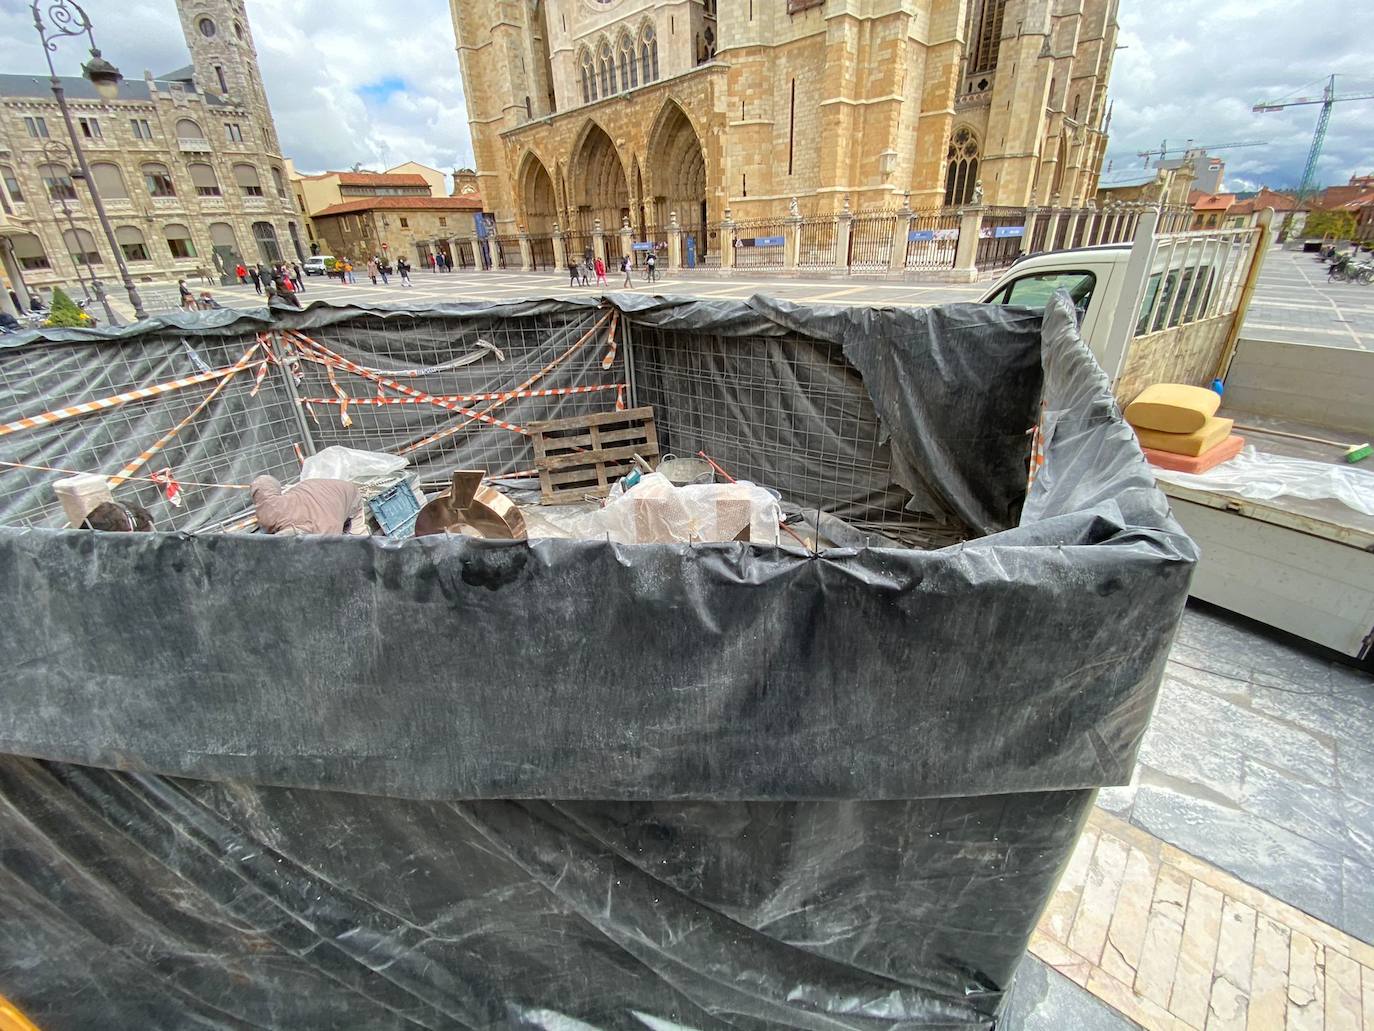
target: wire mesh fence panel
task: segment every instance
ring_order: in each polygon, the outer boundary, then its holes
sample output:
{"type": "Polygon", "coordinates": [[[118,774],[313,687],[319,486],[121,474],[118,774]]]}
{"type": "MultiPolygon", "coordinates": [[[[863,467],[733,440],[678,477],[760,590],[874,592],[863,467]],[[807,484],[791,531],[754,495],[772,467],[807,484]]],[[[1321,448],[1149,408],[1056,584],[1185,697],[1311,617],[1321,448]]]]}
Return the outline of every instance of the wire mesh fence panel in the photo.
{"type": "Polygon", "coordinates": [[[830,269],[836,266],[838,231],[838,222],[834,216],[804,217],[797,226],[799,240],[797,264],[800,269],[830,269]]]}
{"type": "Polygon", "coordinates": [[[286,337],[300,357],[303,376],[297,390],[317,447],[336,445],[403,455],[426,483],[442,483],[453,468],[482,468],[493,474],[529,473],[534,461],[526,429],[527,422],[615,409],[624,379],[622,357],[610,340],[612,324],[619,334],[619,318],[597,309],[521,317],[359,317],[320,330],[286,331],[286,337]],[[611,365],[603,370],[602,361],[609,353],[611,365]]]}
{"type": "Polygon", "coordinates": [[[9,525],[62,526],[67,522],[53,492],[54,482],[80,472],[109,477],[115,499],[147,508],[159,529],[195,529],[248,508],[248,482],[259,472],[292,478],[309,443],[278,367],[270,364],[271,340],[248,327],[227,332],[195,333],[166,330],[136,335],[116,342],[36,343],[0,351],[0,520],[9,525]]]}
{"type": "Polygon", "coordinates": [[[906,250],[904,267],[908,270],[940,270],[953,268],[955,264],[961,217],[956,213],[934,212],[913,214],[908,223],[906,238],[906,250]]]}
{"type": "Polygon", "coordinates": [[[493,474],[528,474],[534,462],[526,426],[530,421],[612,411],[623,401],[625,370],[619,315],[591,308],[534,315],[354,315],[321,327],[301,328],[309,319],[282,316],[270,331],[156,331],[109,343],[39,343],[0,351],[0,500],[0,521],[13,525],[66,525],[52,488],[55,481],[81,472],[109,477],[116,499],[147,507],[161,529],[198,529],[249,511],[247,486],[258,473],[293,480],[306,453],[335,444],[403,455],[425,483],[440,484],[453,468],[482,468],[493,474]],[[175,484],[180,505],[169,500],[175,484]]]}
{"type": "Polygon", "coordinates": [[[735,222],[733,240],[734,262],[736,267],[756,269],[763,268],[780,269],[785,266],[785,259],[787,223],[780,218],[735,222]]]}
{"type": "Polygon", "coordinates": [[[975,266],[981,271],[1004,269],[1014,263],[1021,253],[1025,219],[1025,211],[1018,209],[1005,210],[991,209],[983,217],[975,259],[975,266]]]}
{"type": "Polygon", "coordinates": [[[548,235],[534,235],[529,237],[529,243],[533,268],[537,270],[549,270],[554,268],[555,262],[555,254],[552,236],[548,235]]]}
{"type": "Polygon", "coordinates": [[[885,272],[890,268],[892,239],[897,223],[897,216],[891,212],[855,214],[850,223],[849,250],[847,257],[847,265],[850,273],[885,272]]]}
{"type": "Polygon", "coordinates": [[[730,475],[781,492],[784,512],[800,513],[813,527],[820,510],[823,537],[838,538],[826,517],[834,517],[856,532],[850,543],[936,545],[960,539],[960,530],[905,511],[911,495],[894,482],[890,452],[863,382],[843,356],[841,346],[792,333],[776,336],[725,337],[633,326],[634,403],[653,405],[661,450],[683,456],[704,452],[730,475]]]}

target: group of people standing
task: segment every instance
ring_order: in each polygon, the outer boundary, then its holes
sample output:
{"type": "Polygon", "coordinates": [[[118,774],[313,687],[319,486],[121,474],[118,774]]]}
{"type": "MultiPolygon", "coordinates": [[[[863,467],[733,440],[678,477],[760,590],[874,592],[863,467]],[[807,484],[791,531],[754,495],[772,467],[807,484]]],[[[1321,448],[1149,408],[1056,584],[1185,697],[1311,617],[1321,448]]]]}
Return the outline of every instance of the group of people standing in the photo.
{"type": "Polygon", "coordinates": [[[402,286],[407,287],[413,286],[410,277],[412,268],[409,262],[403,257],[398,258],[394,269],[390,262],[378,255],[374,255],[367,262],[366,268],[371,283],[375,286],[380,278],[383,285],[389,285],[390,276],[394,273],[398,275],[402,286]]]}
{"type": "MultiPolygon", "coordinates": [[[[588,251],[581,260],[570,260],[567,267],[570,275],[570,286],[591,286],[590,275],[595,274],[595,285],[608,285],[605,261],[588,251]]],[[[623,287],[632,288],[631,272],[632,266],[629,256],[623,256],[620,261],[619,271],[623,276],[623,287]]],[[[656,279],[655,269],[656,259],[652,253],[647,256],[646,267],[646,276],[651,282],[656,279]]]]}
{"type": "Polygon", "coordinates": [[[304,292],[305,277],[300,264],[278,261],[270,269],[263,263],[245,266],[241,261],[234,270],[239,284],[245,284],[251,280],[257,294],[269,293],[288,294],[292,295],[304,292]]]}

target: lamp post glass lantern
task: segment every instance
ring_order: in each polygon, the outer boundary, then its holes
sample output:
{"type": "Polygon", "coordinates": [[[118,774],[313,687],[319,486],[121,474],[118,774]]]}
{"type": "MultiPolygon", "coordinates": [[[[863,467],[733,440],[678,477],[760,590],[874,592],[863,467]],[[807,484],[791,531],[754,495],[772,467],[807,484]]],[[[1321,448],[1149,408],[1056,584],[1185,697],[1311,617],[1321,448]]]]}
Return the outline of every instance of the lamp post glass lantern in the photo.
{"type": "MultiPolygon", "coordinates": [[[[113,100],[118,94],[118,86],[123,77],[118,69],[104,58],[95,44],[89,17],[81,6],[72,0],[34,0],[31,6],[35,29],[39,35],[49,67],[51,86],[69,135],[81,175],[89,189],[98,220],[111,250],[124,287],[137,318],[147,318],[141,299],[118,244],[90,169],[65,98],[65,90],[57,73],[52,57],[61,38],[86,36],[91,59],[82,66],[83,73],[104,100],[113,100]]],[[[115,320],[106,301],[106,310],[112,324],[115,320]]],[[[96,292],[104,300],[103,291],[97,287],[96,292]]]]}

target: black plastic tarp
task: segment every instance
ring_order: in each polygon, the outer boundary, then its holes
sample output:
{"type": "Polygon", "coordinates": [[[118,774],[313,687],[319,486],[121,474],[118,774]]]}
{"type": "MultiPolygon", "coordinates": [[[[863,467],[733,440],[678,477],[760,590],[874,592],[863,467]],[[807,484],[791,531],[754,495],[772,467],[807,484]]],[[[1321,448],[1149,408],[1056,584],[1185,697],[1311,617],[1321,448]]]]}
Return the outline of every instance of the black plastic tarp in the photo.
{"type": "Polygon", "coordinates": [[[0,529],[1,642],[9,660],[0,722],[0,988],[42,1027],[988,1028],[1098,787],[1128,779],[1196,555],[1157,489],[1062,301],[1044,317],[978,305],[905,312],[614,298],[632,326],[685,339],[803,335],[842,347],[887,435],[897,482],[984,536],[938,551],[609,544],[595,541],[362,540],[0,529]],[[1026,493],[1031,426],[1040,421],[1046,461],[1026,493]]]}

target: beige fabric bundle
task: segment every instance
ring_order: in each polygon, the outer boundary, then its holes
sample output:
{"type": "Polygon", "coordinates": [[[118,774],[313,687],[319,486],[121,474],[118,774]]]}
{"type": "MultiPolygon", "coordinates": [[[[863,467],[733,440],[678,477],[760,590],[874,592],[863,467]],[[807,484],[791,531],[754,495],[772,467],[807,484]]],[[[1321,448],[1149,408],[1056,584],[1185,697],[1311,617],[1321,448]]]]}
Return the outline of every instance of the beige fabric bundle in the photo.
{"type": "Polygon", "coordinates": [[[1192,433],[1202,429],[1208,420],[1214,417],[1220,405],[1220,396],[1211,389],[1180,384],[1155,384],[1144,389],[1127,408],[1124,414],[1127,422],[1136,428],[1171,433],[1192,433]]]}

